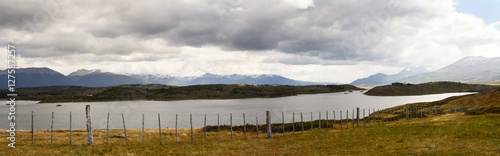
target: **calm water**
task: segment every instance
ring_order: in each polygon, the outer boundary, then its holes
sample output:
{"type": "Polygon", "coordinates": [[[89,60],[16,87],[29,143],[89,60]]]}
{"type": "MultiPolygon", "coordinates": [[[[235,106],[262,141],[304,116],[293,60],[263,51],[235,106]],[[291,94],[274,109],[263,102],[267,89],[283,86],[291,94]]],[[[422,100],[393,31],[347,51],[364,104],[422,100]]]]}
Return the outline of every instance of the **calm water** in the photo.
{"type": "MultiPolygon", "coordinates": [[[[110,129],[118,129],[123,128],[121,114],[124,114],[127,128],[142,128],[142,114],[145,113],[145,128],[158,128],[158,114],[161,114],[161,120],[162,128],[174,128],[175,124],[175,115],[178,114],[178,128],[189,128],[189,117],[191,113],[193,117],[193,127],[203,127],[204,114],[207,114],[207,125],[217,125],[217,114],[220,114],[220,123],[229,125],[230,112],[233,116],[233,125],[242,125],[243,121],[242,114],[245,113],[247,123],[255,124],[256,120],[256,115],[259,119],[259,124],[265,123],[265,111],[269,109],[272,113],[272,120],[277,123],[281,123],[283,111],[285,114],[285,122],[292,122],[293,112],[295,112],[295,122],[300,121],[300,112],[303,112],[305,122],[311,120],[311,111],[313,114],[313,120],[318,119],[320,110],[322,119],[326,119],[326,111],[328,111],[329,119],[333,119],[333,111],[335,111],[335,118],[339,120],[339,111],[342,110],[343,118],[345,118],[345,111],[349,109],[349,119],[353,110],[357,107],[361,109],[360,116],[363,116],[363,108],[366,108],[366,117],[368,114],[368,109],[381,109],[409,103],[433,101],[440,100],[452,96],[470,94],[472,93],[453,93],[417,96],[382,97],[370,96],[366,96],[358,92],[348,94],[340,93],[336,93],[305,95],[277,98],[263,98],[247,99],[225,100],[197,100],[175,101],[166,102],[164,101],[139,101],[105,102],[81,103],[57,103],[63,105],[57,108],[55,104],[36,104],[36,101],[17,101],[16,112],[16,129],[30,129],[31,117],[31,111],[34,111],[34,117],[35,129],[50,129],[51,117],[51,112],[55,112],[54,119],[54,129],[69,129],[69,115],[72,111],[72,129],[86,129],[85,116],[85,106],[91,104],[93,127],[95,129],[106,129],[106,118],[108,111],[110,114],[110,129]]],[[[1,129],[8,129],[8,119],[7,121],[8,106],[2,104],[0,115],[3,118],[0,121],[1,129]]]]}

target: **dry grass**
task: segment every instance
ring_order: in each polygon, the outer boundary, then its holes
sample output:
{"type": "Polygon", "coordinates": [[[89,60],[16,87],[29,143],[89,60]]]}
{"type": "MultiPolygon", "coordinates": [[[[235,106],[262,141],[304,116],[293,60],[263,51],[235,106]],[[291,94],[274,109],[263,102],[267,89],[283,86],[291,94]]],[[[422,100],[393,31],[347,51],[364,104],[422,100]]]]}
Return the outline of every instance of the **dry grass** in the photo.
{"type": "MultiPolygon", "coordinates": [[[[203,141],[203,134],[201,129],[195,129],[194,144],[190,141],[190,129],[179,130],[179,144],[175,145],[175,131],[171,129],[162,129],[163,145],[159,144],[158,130],[150,129],[145,131],[145,142],[143,146],[141,138],[142,133],[141,129],[127,130],[128,140],[128,145],[125,145],[125,138],[109,138],[109,143],[105,145],[106,135],[106,130],[94,130],[94,145],[90,146],[86,145],[86,132],[82,130],[72,132],[73,144],[69,145],[69,131],[61,130],[54,131],[53,146],[50,145],[50,131],[35,131],[35,144],[31,145],[31,131],[16,131],[17,139],[16,149],[8,148],[6,139],[0,140],[0,155],[498,155],[500,151],[500,114],[472,115],[468,116],[463,113],[457,113],[428,118],[404,120],[383,124],[373,124],[369,127],[361,127],[338,130],[329,129],[329,131],[314,129],[314,132],[306,131],[304,135],[297,131],[295,135],[288,133],[284,136],[280,133],[274,133],[274,139],[270,140],[264,138],[265,134],[261,133],[258,140],[255,132],[249,132],[246,141],[242,132],[235,132],[232,141],[228,130],[221,133],[222,140],[218,142],[218,132],[211,132],[207,133],[207,141],[203,141]]],[[[123,130],[110,130],[110,135],[123,135],[123,130]]],[[[5,138],[6,132],[2,131],[0,135],[5,138]]]]}

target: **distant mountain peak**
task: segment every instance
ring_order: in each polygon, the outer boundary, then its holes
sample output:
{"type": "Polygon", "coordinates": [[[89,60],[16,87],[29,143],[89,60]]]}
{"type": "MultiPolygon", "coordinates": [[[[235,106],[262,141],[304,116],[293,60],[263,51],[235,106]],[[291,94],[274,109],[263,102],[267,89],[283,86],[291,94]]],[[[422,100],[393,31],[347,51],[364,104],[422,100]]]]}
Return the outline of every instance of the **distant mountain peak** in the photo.
{"type": "Polygon", "coordinates": [[[68,76],[82,76],[90,74],[96,74],[101,73],[103,72],[99,69],[94,69],[90,70],[84,69],[78,69],[78,70],[69,74],[68,76]]]}
{"type": "Polygon", "coordinates": [[[398,73],[399,76],[401,74],[406,75],[410,75],[417,74],[425,72],[428,72],[429,70],[425,68],[418,66],[407,66],[407,67],[403,69],[403,70],[398,73]]]}

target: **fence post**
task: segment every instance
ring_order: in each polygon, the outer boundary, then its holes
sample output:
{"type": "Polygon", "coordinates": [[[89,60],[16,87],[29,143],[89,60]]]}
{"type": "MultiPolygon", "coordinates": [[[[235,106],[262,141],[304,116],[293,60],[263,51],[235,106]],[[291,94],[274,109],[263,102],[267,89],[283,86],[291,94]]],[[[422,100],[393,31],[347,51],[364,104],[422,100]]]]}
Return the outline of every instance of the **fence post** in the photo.
{"type": "Polygon", "coordinates": [[[365,116],[366,118],[365,113],[365,107],[363,110],[363,126],[364,126],[366,122],[366,119],[365,116]]]}
{"type": "Polygon", "coordinates": [[[178,146],[178,133],[177,129],[178,121],[178,114],[176,114],[175,123],[175,131],[176,143],[178,146]]]}
{"type": "Polygon", "coordinates": [[[243,113],[243,121],[244,129],[244,133],[245,141],[247,138],[246,130],[247,132],[246,126],[245,113],[243,113]]]}
{"type": "Polygon", "coordinates": [[[310,119],[311,125],[311,129],[310,129],[312,133],[313,129],[313,115],[311,111],[311,121],[310,119]]]}
{"type": "Polygon", "coordinates": [[[285,127],[284,116],[284,112],[282,112],[282,124],[283,132],[283,136],[285,136],[285,127]]]}
{"type": "Polygon", "coordinates": [[[142,121],[142,144],[144,144],[144,114],[143,112],[142,121]]]}
{"type": "Polygon", "coordinates": [[[435,105],[435,116],[437,116],[437,105],[435,105]]]}
{"type": "Polygon", "coordinates": [[[206,115],[205,113],[204,120],[204,141],[206,141],[206,115]]]}
{"type": "Polygon", "coordinates": [[[301,114],[301,119],[302,131],[302,135],[304,132],[304,128],[303,115],[301,111],[300,116],[301,114]]]}
{"type": "Polygon", "coordinates": [[[191,134],[191,142],[193,145],[194,141],[193,130],[192,118],[192,114],[190,114],[190,120],[191,134]]]}
{"type": "Polygon", "coordinates": [[[319,123],[319,131],[321,131],[321,111],[319,111],[319,121],[318,119],[319,123]]]}
{"type": "Polygon", "coordinates": [[[409,114],[408,105],[406,105],[406,110],[405,108],[406,112],[405,110],[406,114],[406,120],[409,120],[409,114]]]}
{"type": "Polygon", "coordinates": [[[329,123],[328,116],[328,111],[326,111],[326,128],[327,132],[329,128],[328,121],[329,123]]]}
{"type": "Polygon", "coordinates": [[[342,115],[342,110],[340,110],[340,116],[339,114],[341,123],[340,125],[340,129],[342,129],[343,124],[342,115]]]}
{"type": "Polygon", "coordinates": [[[348,114],[348,110],[346,110],[346,127],[348,130],[349,121],[348,123],[349,119],[348,116],[349,118],[348,114]]]}
{"type": "Polygon", "coordinates": [[[353,108],[352,116],[351,120],[352,118],[352,126],[354,129],[355,125],[355,111],[353,108]]]}
{"type": "Polygon", "coordinates": [[[258,127],[259,129],[258,125],[259,127],[258,122],[258,115],[256,112],[256,129],[257,135],[257,139],[259,139],[259,130],[258,127]]]}
{"type": "Polygon", "coordinates": [[[387,124],[388,120],[388,109],[386,107],[385,112],[385,121],[387,124]]]}
{"type": "Polygon", "coordinates": [[[108,136],[109,132],[109,111],[107,114],[107,122],[106,135],[106,144],[108,144],[108,138],[109,134],[108,136]]]}
{"type": "Polygon", "coordinates": [[[34,120],[33,119],[34,113],[32,110],[31,117],[31,134],[32,132],[31,136],[32,144],[34,144],[34,120]]]}
{"type": "Polygon", "coordinates": [[[232,120],[232,113],[230,113],[230,124],[231,136],[231,140],[233,140],[233,133],[232,120]]]}
{"type": "Polygon", "coordinates": [[[271,119],[271,116],[270,111],[266,111],[266,119],[267,129],[267,133],[268,139],[272,139],[273,138],[272,135],[271,119]]]}
{"type": "Polygon", "coordinates": [[[51,125],[51,145],[53,145],[53,124],[54,112],[52,112],[51,125]]]}
{"type": "Polygon", "coordinates": [[[378,124],[380,124],[381,120],[382,119],[380,113],[381,115],[380,110],[381,109],[377,109],[378,117],[381,119],[378,119],[378,124]]]}
{"type": "Polygon", "coordinates": [[[161,125],[160,114],[158,114],[158,118],[159,128],[159,136],[160,146],[162,144],[161,131],[161,125]]]}
{"type": "Polygon", "coordinates": [[[293,114],[292,121],[293,125],[292,123],[293,134],[295,134],[295,112],[293,112],[292,116],[293,114]]]}
{"type": "Polygon", "coordinates": [[[371,119],[370,121],[371,116],[370,109],[368,109],[368,125],[370,125],[371,119]]]}
{"type": "Polygon", "coordinates": [[[91,110],[90,105],[86,105],[86,111],[87,123],[88,139],[88,145],[92,145],[93,140],[92,129],[92,123],[91,110]]]}
{"type": "Polygon", "coordinates": [[[356,110],[357,111],[356,116],[357,120],[356,118],[357,122],[357,127],[359,127],[359,107],[357,107],[356,110]]]}
{"type": "Polygon", "coordinates": [[[217,120],[218,132],[218,136],[219,142],[221,140],[220,127],[219,118],[219,114],[217,114],[217,120]]]}
{"type": "Polygon", "coordinates": [[[126,127],[123,113],[122,112],[122,117],[123,125],[124,133],[126,141],[126,146],[128,143],[128,139],[126,131],[126,127]]]}
{"type": "Polygon", "coordinates": [[[333,120],[334,122],[333,129],[336,129],[336,118],[335,111],[333,111],[333,120]]]}
{"type": "Polygon", "coordinates": [[[70,126],[69,130],[70,128],[69,132],[70,134],[69,139],[71,145],[72,143],[72,139],[71,138],[72,134],[71,130],[72,132],[72,113],[70,110],[70,126]]]}

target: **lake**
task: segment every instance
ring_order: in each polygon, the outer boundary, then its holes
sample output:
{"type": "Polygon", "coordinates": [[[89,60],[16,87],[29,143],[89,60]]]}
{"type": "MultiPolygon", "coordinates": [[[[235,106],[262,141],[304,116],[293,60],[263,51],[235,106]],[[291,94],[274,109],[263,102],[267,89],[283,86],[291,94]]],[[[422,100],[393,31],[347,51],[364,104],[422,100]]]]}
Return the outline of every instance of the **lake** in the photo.
{"type": "MultiPolygon", "coordinates": [[[[26,130],[30,129],[31,116],[31,112],[34,111],[34,128],[38,130],[46,130],[50,129],[51,117],[51,113],[54,112],[54,129],[69,129],[69,115],[72,111],[72,129],[86,129],[85,116],[85,105],[91,105],[92,119],[94,129],[105,129],[107,113],[110,112],[110,129],[119,129],[123,128],[121,115],[123,112],[125,118],[127,129],[138,129],[142,127],[142,114],[145,113],[145,128],[158,128],[158,114],[161,114],[162,128],[174,128],[175,124],[175,117],[178,113],[178,128],[189,128],[189,117],[191,113],[193,117],[193,127],[203,127],[204,114],[207,114],[207,125],[217,125],[217,114],[220,114],[220,125],[224,124],[229,125],[230,112],[233,116],[233,125],[243,125],[242,113],[246,113],[246,123],[255,124],[257,115],[260,124],[265,123],[265,110],[271,111],[272,121],[276,123],[281,123],[282,117],[281,112],[285,112],[285,122],[292,122],[293,112],[295,112],[295,122],[300,121],[300,112],[304,113],[304,121],[311,121],[311,111],[313,114],[313,120],[318,120],[320,110],[322,119],[326,119],[326,111],[328,111],[329,119],[333,119],[333,111],[335,111],[335,118],[339,120],[339,111],[342,110],[343,117],[345,120],[345,111],[349,109],[349,118],[351,118],[352,110],[359,106],[361,116],[363,116],[363,109],[366,109],[366,116],[368,116],[368,109],[382,109],[395,106],[418,102],[426,102],[440,100],[448,97],[469,94],[473,93],[452,93],[417,96],[391,96],[385,97],[364,95],[357,91],[348,94],[340,93],[335,93],[304,95],[276,98],[262,98],[242,99],[220,100],[196,100],[174,101],[130,101],[108,102],[73,103],[64,103],[36,104],[36,101],[17,101],[16,106],[16,130],[22,129],[26,130]],[[57,104],[63,105],[56,108],[57,104]]],[[[2,104],[0,114],[3,118],[0,121],[1,129],[7,129],[9,121],[7,120],[8,110],[8,106],[2,104]]]]}

